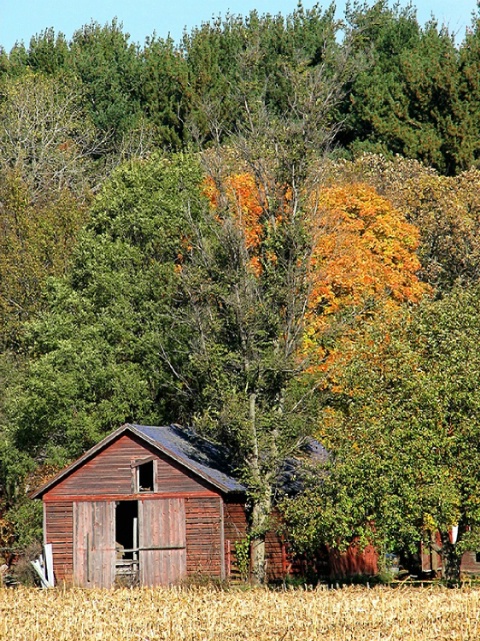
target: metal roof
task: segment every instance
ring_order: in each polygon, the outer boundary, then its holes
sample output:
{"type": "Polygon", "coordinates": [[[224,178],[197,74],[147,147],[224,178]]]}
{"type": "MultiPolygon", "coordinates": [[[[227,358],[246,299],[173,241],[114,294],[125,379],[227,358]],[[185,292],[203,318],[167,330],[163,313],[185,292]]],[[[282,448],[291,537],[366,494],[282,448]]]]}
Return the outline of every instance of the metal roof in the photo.
{"type": "MultiPolygon", "coordinates": [[[[176,425],[160,426],[148,426],[136,424],[125,424],[110,434],[31,495],[32,498],[39,498],[52,487],[102,450],[125,432],[130,432],[173,460],[226,494],[233,493],[245,493],[247,488],[235,478],[234,472],[228,464],[225,454],[219,446],[197,434],[194,430],[176,425]]],[[[300,491],[303,484],[302,463],[309,460],[313,463],[325,463],[329,454],[318,441],[312,438],[307,438],[300,449],[299,456],[287,459],[279,475],[277,487],[290,494],[300,491]]]]}
{"type": "Polygon", "coordinates": [[[291,456],[286,459],[280,472],[277,479],[276,488],[280,492],[289,496],[295,496],[303,491],[309,468],[325,465],[329,458],[329,453],[320,442],[311,437],[307,437],[299,448],[295,456],[291,456]]]}
{"type": "Polygon", "coordinates": [[[227,492],[245,492],[246,488],[232,476],[232,471],[225,462],[225,455],[220,448],[210,441],[200,436],[191,429],[173,425],[159,427],[153,426],[146,426],[133,424],[131,426],[137,434],[147,438],[150,442],[160,448],[164,452],[220,489],[227,492]]]}

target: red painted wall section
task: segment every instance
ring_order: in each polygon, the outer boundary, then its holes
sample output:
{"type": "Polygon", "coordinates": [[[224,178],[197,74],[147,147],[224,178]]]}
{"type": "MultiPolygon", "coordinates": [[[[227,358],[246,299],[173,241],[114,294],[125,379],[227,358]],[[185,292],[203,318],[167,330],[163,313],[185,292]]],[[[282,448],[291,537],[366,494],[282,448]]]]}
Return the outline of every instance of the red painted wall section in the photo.
{"type": "MultiPolygon", "coordinates": [[[[227,568],[227,576],[233,579],[239,579],[240,575],[236,557],[235,546],[236,542],[244,540],[247,533],[247,518],[244,504],[227,501],[224,506],[225,522],[225,537],[227,568]]],[[[291,568],[291,562],[289,558],[282,538],[278,532],[280,524],[278,519],[278,515],[274,513],[272,517],[272,526],[266,536],[266,565],[267,581],[274,581],[282,580],[291,568]]]]}
{"type": "Polygon", "coordinates": [[[222,547],[223,538],[222,529],[222,510],[220,497],[191,497],[185,499],[186,533],[187,559],[187,575],[191,577],[198,575],[221,578],[225,564],[222,547]]]}
{"type": "Polygon", "coordinates": [[[44,534],[46,543],[52,543],[55,579],[57,583],[61,582],[72,583],[73,579],[73,503],[70,501],[45,504],[45,530],[44,534]]]}
{"type": "Polygon", "coordinates": [[[64,497],[85,496],[130,495],[133,493],[132,480],[132,461],[144,458],[150,455],[155,455],[157,470],[157,492],[182,493],[200,491],[208,491],[211,486],[180,465],[164,456],[157,454],[139,439],[132,435],[124,434],[117,439],[58,483],[45,494],[45,501],[60,499],[64,497]]]}
{"type": "Polygon", "coordinates": [[[378,573],[378,555],[373,546],[369,545],[364,548],[360,547],[358,543],[354,541],[345,552],[341,553],[336,550],[329,550],[330,577],[335,578],[349,577],[357,575],[374,575],[378,573]]]}
{"type": "Polygon", "coordinates": [[[271,527],[266,536],[266,566],[267,580],[273,582],[283,580],[288,570],[288,566],[286,552],[286,547],[283,538],[279,533],[281,526],[278,515],[274,512],[271,517],[271,527]]]}
{"type": "MultiPolygon", "coordinates": [[[[443,564],[441,555],[422,543],[421,545],[421,569],[423,573],[432,577],[432,578],[441,576],[443,568],[443,564]]],[[[461,566],[460,570],[462,574],[469,576],[476,575],[480,576],[480,562],[477,561],[477,551],[468,551],[463,554],[461,562],[461,566]]],[[[438,534],[437,543],[440,547],[441,543],[440,536],[438,534]]]]}
{"type": "Polygon", "coordinates": [[[236,556],[236,542],[245,539],[247,528],[247,521],[244,504],[227,500],[224,504],[225,551],[226,567],[226,577],[234,580],[241,578],[236,556]]]}
{"type": "Polygon", "coordinates": [[[461,564],[461,572],[466,574],[475,575],[480,575],[480,562],[477,562],[477,553],[474,551],[468,551],[463,554],[461,564]]]}

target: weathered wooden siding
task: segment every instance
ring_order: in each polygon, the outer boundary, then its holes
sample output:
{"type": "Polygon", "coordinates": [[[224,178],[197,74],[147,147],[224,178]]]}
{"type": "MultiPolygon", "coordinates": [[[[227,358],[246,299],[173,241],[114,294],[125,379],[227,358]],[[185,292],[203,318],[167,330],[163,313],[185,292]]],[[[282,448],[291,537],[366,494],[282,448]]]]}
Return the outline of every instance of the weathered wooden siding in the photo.
{"type": "MultiPolygon", "coordinates": [[[[421,564],[421,568],[422,572],[433,577],[437,576],[441,576],[443,569],[443,562],[441,554],[435,551],[430,547],[422,543],[420,548],[421,564]]],[[[480,575],[480,562],[477,562],[477,551],[468,551],[463,554],[461,562],[461,573],[472,575],[480,575]]],[[[442,546],[440,532],[435,535],[435,543],[439,548],[442,546]]]]}
{"type": "Polygon", "coordinates": [[[467,574],[480,575],[480,563],[477,559],[478,552],[474,551],[468,551],[463,554],[461,564],[461,572],[467,574]]]}
{"type": "Polygon", "coordinates": [[[242,503],[226,501],[224,505],[225,521],[225,537],[233,542],[244,538],[247,531],[247,519],[245,511],[245,505],[242,503]]]}
{"type": "Polygon", "coordinates": [[[157,492],[172,492],[185,493],[201,491],[205,491],[211,487],[209,484],[194,476],[194,474],[170,461],[165,457],[158,457],[156,463],[157,492]]]}
{"type": "MultiPolygon", "coordinates": [[[[225,502],[225,535],[227,566],[227,572],[233,579],[240,578],[238,565],[235,550],[235,543],[246,538],[247,530],[247,519],[244,503],[225,502]]],[[[265,542],[266,546],[266,567],[267,579],[270,581],[282,580],[288,572],[291,565],[291,561],[288,557],[285,545],[282,538],[278,533],[278,516],[275,512],[272,516],[272,527],[267,533],[265,542]]]]}
{"type": "Polygon", "coordinates": [[[44,503],[44,531],[45,543],[51,543],[53,552],[54,571],[56,582],[64,582],[71,583],[73,580],[73,505],[72,501],[66,501],[55,503],[44,503]]]}
{"type": "Polygon", "coordinates": [[[186,532],[185,503],[184,499],[161,499],[139,501],[140,563],[140,581],[142,586],[172,585],[180,582],[186,575],[186,532]],[[169,549],[147,549],[160,547],[169,549]]]}
{"type": "Polygon", "coordinates": [[[480,562],[477,562],[476,557],[477,553],[474,551],[468,551],[463,554],[461,564],[461,573],[480,575],[480,562]]]}
{"type": "Polygon", "coordinates": [[[224,540],[222,529],[222,505],[220,496],[214,497],[190,497],[185,500],[187,555],[187,575],[192,576],[198,574],[214,577],[222,577],[225,570],[225,559],[223,546],[224,540]]]}
{"type": "Polygon", "coordinates": [[[235,547],[236,542],[243,540],[247,532],[247,519],[245,511],[245,505],[242,503],[226,501],[224,505],[225,556],[226,558],[226,570],[227,576],[233,579],[240,579],[240,575],[236,556],[235,547]]]}
{"type": "Polygon", "coordinates": [[[84,587],[112,588],[115,578],[115,503],[110,501],[84,502],[80,501],[74,504],[74,584],[84,587]]]}
{"type": "Polygon", "coordinates": [[[274,513],[272,516],[272,524],[270,530],[267,532],[265,541],[266,545],[266,572],[268,581],[276,581],[284,579],[287,572],[287,563],[286,548],[282,538],[277,532],[279,524],[274,513]]]}
{"type": "MultiPolygon", "coordinates": [[[[67,497],[99,497],[132,495],[134,490],[133,484],[132,462],[155,453],[151,449],[134,436],[124,434],[91,459],[87,461],[73,473],[63,479],[45,494],[44,501],[53,501],[67,497]]],[[[182,493],[201,491],[210,491],[210,486],[192,473],[166,457],[156,455],[157,492],[182,493]]]]}
{"type": "Polygon", "coordinates": [[[345,552],[341,553],[336,550],[329,550],[330,574],[332,578],[360,575],[374,575],[378,573],[378,555],[374,547],[369,545],[362,549],[354,540],[345,552]]]}

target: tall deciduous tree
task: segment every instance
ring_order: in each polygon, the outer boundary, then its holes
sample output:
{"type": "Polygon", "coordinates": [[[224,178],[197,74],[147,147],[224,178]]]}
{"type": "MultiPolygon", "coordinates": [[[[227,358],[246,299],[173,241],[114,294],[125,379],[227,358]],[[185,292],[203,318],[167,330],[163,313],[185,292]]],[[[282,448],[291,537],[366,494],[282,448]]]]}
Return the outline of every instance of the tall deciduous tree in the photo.
{"type": "Polygon", "coordinates": [[[327,189],[304,196],[284,185],[267,194],[249,172],[226,176],[221,183],[208,182],[207,191],[213,206],[212,231],[192,242],[191,261],[183,272],[189,312],[185,321],[195,327],[191,349],[195,398],[199,403],[195,421],[226,446],[243,474],[252,499],[251,534],[254,555],[253,566],[258,581],[265,578],[264,540],[285,459],[298,452],[306,437],[315,431],[319,397],[312,392],[320,387],[332,351],[325,334],[334,332],[334,317],[349,313],[356,319],[335,329],[342,337],[352,338],[352,327],[357,328],[360,319],[373,313],[375,303],[385,307],[419,299],[426,290],[415,274],[420,265],[414,254],[419,232],[371,188],[359,184],[350,189],[327,189]]]}
{"type": "MultiPolygon", "coordinates": [[[[251,15],[245,26],[238,20],[232,28],[235,64],[229,72],[233,110],[223,113],[228,104],[215,96],[216,84],[198,103],[196,129],[218,144],[229,134],[229,150],[204,154],[214,188],[211,198],[216,211],[208,241],[199,236],[190,256],[194,270],[184,269],[185,285],[192,314],[186,322],[197,327],[193,364],[198,390],[198,425],[209,425],[214,435],[235,454],[252,498],[251,529],[254,574],[261,583],[265,578],[265,539],[279,475],[287,455],[296,451],[313,426],[306,413],[306,405],[312,398],[304,388],[300,393],[296,377],[307,365],[300,351],[308,302],[310,282],[308,277],[312,239],[306,221],[309,161],[326,153],[338,127],[333,114],[343,94],[343,82],[350,68],[334,39],[338,27],[330,10],[322,14],[317,8],[306,13],[301,7],[289,20],[251,15]],[[279,85],[289,87],[275,97],[279,85]]],[[[205,28],[194,43],[203,47],[187,52],[205,54],[213,44],[209,34],[221,39],[221,25],[216,23],[214,35],[205,28]]],[[[215,48],[215,59],[225,63],[215,48]]]]}
{"type": "Polygon", "coordinates": [[[302,341],[309,287],[308,268],[311,248],[307,231],[300,212],[300,203],[294,201],[290,192],[281,187],[269,202],[250,173],[227,176],[221,184],[208,183],[208,191],[212,208],[208,234],[198,235],[191,240],[190,261],[182,268],[183,288],[186,299],[179,320],[194,328],[190,344],[190,384],[195,402],[195,423],[225,446],[247,485],[251,504],[250,539],[252,544],[254,577],[261,583],[266,577],[265,536],[269,527],[276,489],[286,458],[298,450],[311,430],[311,423],[305,412],[306,404],[296,384],[296,376],[305,366],[298,352],[302,341]]]}
{"type": "Polygon", "coordinates": [[[46,306],[43,292],[47,279],[52,276],[62,276],[66,273],[77,235],[87,218],[87,209],[66,189],[54,191],[36,201],[29,187],[17,173],[8,171],[0,176],[0,349],[19,349],[23,324],[46,306]]]}
{"type": "Polygon", "coordinates": [[[342,342],[346,339],[351,340],[363,323],[382,309],[394,310],[406,302],[414,303],[419,301],[430,288],[418,280],[418,274],[421,265],[416,253],[419,243],[419,232],[391,202],[378,194],[374,188],[362,183],[353,183],[341,186],[320,188],[311,198],[311,208],[308,218],[313,240],[313,248],[310,265],[312,287],[308,305],[308,318],[305,349],[317,351],[317,359],[324,369],[329,350],[334,354],[342,351],[342,342]],[[331,345],[332,335],[341,334],[341,343],[332,349],[331,345]]]}
{"type": "Polygon", "coordinates": [[[115,173],[94,205],[90,224],[82,234],[73,256],[71,269],[66,278],[51,281],[47,294],[48,310],[30,324],[27,345],[30,365],[24,383],[12,394],[9,406],[11,442],[38,460],[63,460],[74,457],[99,440],[103,434],[127,420],[146,421],[158,424],[184,419],[186,413],[185,392],[172,373],[178,369],[178,361],[187,357],[181,333],[170,331],[177,301],[178,265],[191,222],[200,216],[203,207],[200,187],[201,173],[196,163],[183,159],[169,161],[156,158],[146,162],[136,161],[122,167],[115,173]]]}
{"type": "Polygon", "coordinates": [[[82,198],[89,189],[92,176],[91,158],[101,145],[84,107],[81,90],[71,78],[47,76],[29,71],[19,77],[5,78],[2,85],[4,99],[0,105],[0,117],[2,121],[0,132],[0,157],[4,166],[15,171],[29,187],[34,199],[46,198],[48,193],[67,189],[82,198]]]}
{"type": "Polygon", "coordinates": [[[348,46],[348,37],[343,48],[337,45],[336,39],[339,29],[332,6],[324,12],[317,7],[307,11],[301,5],[287,18],[281,16],[259,15],[254,11],[246,18],[232,16],[202,26],[184,39],[183,45],[188,69],[191,105],[188,123],[193,135],[203,144],[207,141],[223,142],[233,134],[255,135],[266,159],[272,150],[286,147],[287,139],[291,154],[296,151],[298,164],[305,160],[302,152],[317,148],[321,154],[327,141],[331,143],[331,131],[337,127],[334,110],[343,94],[348,46]]]}
{"type": "Polygon", "coordinates": [[[389,199],[408,221],[416,226],[420,232],[418,254],[421,264],[419,276],[436,290],[439,295],[450,290],[455,284],[469,285],[477,283],[480,275],[480,215],[480,201],[479,196],[480,172],[473,168],[453,177],[441,176],[432,168],[398,156],[391,160],[379,155],[366,154],[351,162],[346,161],[330,164],[327,173],[331,182],[348,184],[357,181],[363,181],[373,186],[383,196],[389,199]]]}
{"type": "Polygon", "coordinates": [[[337,396],[337,404],[326,411],[321,435],[331,454],[329,466],[322,473],[321,482],[307,492],[300,504],[287,506],[297,541],[305,546],[320,540],[335,546],[355,535],[376,542],[379,550],[417,552],[422,541],[442,553],[446,580],[458,581],[462,552],[479,547],[480,508],[476,488],[480,480],[480,459],[477,446],[480,433],[480,398],[477,385],[480,363],[478,357],[480,295],[477,288],[469,290],[455,290],[441,300],[424,302],[413,316],[408,313],[370,325],[362,343],[357,343],[348,367],[344,370],[337,396]],[[455,542],[451,536],[452,526],[458,526],[458,537],[455,542]],[[440,532],[441,544],[437,546],[436,533],[440,532]]]}
{"type": "Polygon", "coordinates": [[[200,282],[197,269],[185,271],[186,290],[193,315],[188,322],[197,326],[197,343],[192,348],[196,373],[199,425],[210,425],[214,435],[234,453],[250,492],[252,507],[250,534],[252,542],[254,575],[259,582],[265,581],[265,537],[269,524],[278,478],[286,457],[296,451],[312,428],[305,409],[312,396],[297,387],[297,376],[307,366],[301,352],[310,285],[308,276],[312,245],[306,218],[309,160],[325,153],[333,139],[337,125],[332,115],[341,97],[345,63],[335,43],[336,24],[331,10],[323,14],[317,9],[306,12],[301,8],[286,22],[279,16],[274,19],[251,14],[248,23],[235,22],[235,66],[232,71],[234,107],[230,122],[209,109],[211,96],[198,104],[212,138],[220,144],[226,132],[231,135],[229,150],[204,154],[214,190],[210,192],[215,214],[207,243],[200,236],[192,251],[192,263],[202,269],[200,282]],[[273,98],[280,74],[289,89],[273,98]]]}

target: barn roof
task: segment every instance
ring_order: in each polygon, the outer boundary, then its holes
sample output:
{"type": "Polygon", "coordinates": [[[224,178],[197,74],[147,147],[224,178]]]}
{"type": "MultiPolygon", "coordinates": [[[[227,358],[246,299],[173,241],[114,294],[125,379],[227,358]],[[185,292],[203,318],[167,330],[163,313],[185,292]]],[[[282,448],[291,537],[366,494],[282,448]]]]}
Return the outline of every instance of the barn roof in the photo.
{"type": "Polygon", "coordinates": [[[131,425],[134,430],[170,456],[190,469],[220,489],[227,492],[243,492],[247,489],[231,475],[231,471],[225,461],[225,454],[212,442],[200,436],[192,430],[174,425],[162,427],[131,425]]]}
{"type": "Polygon", "coordinates": [[[327,462],[329,458],[329,453],[320,442],[311,437],[307,437],[303,443],[298,449],[297,454],[286,459],[277,479],[277,489],[281,492],[290,496],[294,496],[300,493],[304,488],[308,470],[312,467],[324,466],[327,462]]]}
{"type": "Polygon", "coordinates": [[[92,458],[117,438],[128,431],[149,444],[159,452],[164,454],[211,484],[224,493],[243,493],[247,489],[234,478],[220,449],[210,441],[200,436],[190,429],[173,425],[157,427],[132,424],[125,424],[106,437],[82,456],[60,472],[47,483],[32,494],[32,498],[40,498],[52,487],[74,471],[86,461],[92,458]]]}

